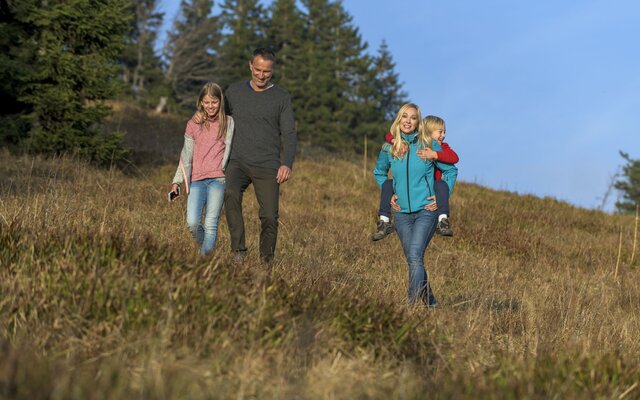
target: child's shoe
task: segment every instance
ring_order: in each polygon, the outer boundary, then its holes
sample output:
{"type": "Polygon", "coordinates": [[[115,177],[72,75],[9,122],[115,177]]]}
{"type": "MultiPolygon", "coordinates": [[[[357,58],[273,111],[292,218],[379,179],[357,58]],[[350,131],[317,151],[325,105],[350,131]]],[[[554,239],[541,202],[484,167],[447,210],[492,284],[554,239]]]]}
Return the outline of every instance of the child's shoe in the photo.
{"type": "Polygon", "coordinates": [[[451,228],[450,229],[450,224],[448,218],[442,218],[438,223],[436,229],[436,233],[442,236],[453,236],[453,232],[451,228]]]}
{"type": "Polygon", "coordinates": [[[372,235],[372,241],[376,241],[380,240],[384,238],[388,235],[394,232],[395,229],[392,222],[386,222],[382,220],[379,220],[377,227],[377,231],[372,235]]]}

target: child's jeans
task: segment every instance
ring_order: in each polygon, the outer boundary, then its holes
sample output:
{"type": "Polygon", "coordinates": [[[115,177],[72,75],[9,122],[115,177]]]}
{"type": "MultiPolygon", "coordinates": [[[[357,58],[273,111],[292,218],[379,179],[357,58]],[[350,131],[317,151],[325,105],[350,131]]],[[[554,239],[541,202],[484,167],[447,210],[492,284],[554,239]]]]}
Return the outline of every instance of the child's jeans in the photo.
{"type": "Polygon", "coordinates": [[[380,205],[379,212],[379,216],[384,216],[390,219],[391,215],[391,204],[390,206],[391,199],[394,193],[393,187],[393,183],[392,179],[388,179],[382,184],[381,188],[380,205]]]}
{"type": "Polygon", "coordinates": [[[223,203],[223,199],[225,186],[225,178],[209,178],[192,182],[187,201],[187,224],[193,236],[200,248],[201,255],[205,255],[214,249],[217,240],[218,224],[220,214],[223,203]],[[202,219],[203,210],[205,215],[203,224],[202,219]]]}
{"type": "MultiPolygon", "coordinates": [[[[447,183],[441,179],[434,182],[434,188],[437,205],[437,215],[445,214],[450,217],[449,202],[449,189],[447,183]]],[[[385,216],[390,219],[391,215],[391,207],[390,205],[391,199],[394,193],[393,188],[393,182],[391,179],[387,179],[383,184],[381,190],[379,216],[385,216]]]]}
{"type": "Polygon", "coordinates": [[[449,188],[447,183],[443,180],[436,180],[434,183],[434,189],[436,197],[437,207],[437,216],[445,214],[450,218],[449,201],[449,188]]]}

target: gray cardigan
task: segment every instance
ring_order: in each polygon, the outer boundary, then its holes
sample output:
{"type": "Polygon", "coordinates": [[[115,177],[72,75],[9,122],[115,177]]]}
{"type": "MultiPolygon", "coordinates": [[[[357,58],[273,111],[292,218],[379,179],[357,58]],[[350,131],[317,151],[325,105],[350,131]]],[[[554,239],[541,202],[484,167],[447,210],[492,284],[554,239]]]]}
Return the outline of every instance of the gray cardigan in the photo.
{"type": "MultiPolygon", "coordinates": [[[[178,184],[185,183],[187,195],[188,194],[191,182],[191,178],[193,155],[195,140],[185,135],[185,139],[180,158],[179,164],[173,179],[173,184],[178,184]]],[[[225,150],[222,162],[222,170],[224,171],[228,162],[234,130],[234,122],[232,116],[227,116],[227,131],[225,137],[225,150]]]]}

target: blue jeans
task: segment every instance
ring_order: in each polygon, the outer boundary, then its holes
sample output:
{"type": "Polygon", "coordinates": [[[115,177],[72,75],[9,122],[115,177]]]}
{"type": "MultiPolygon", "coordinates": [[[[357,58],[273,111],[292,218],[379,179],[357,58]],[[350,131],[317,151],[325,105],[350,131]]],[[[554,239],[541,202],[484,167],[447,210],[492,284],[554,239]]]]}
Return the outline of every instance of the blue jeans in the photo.
{"type": "MultiPolygon", "coordinates": [[[[441,179],[434,182],[434,190],[438,209],[437,210],[438,215],[445,214],[450,217],[449,200],[449,188],[447,183],[441,179]]],[[[390,202],[394,192],[392,179],[387,179],[383,184],[381,188],[380,203],[378,215],[381,216],[391,217],[391,209],[390,202]]]]}
{"type": "Polygon", "coordinates": [[[437,301],[431,290],[427,274],[424,267],[424,255],[427,247],[434,234],[437,224],[438,217],[436,212],[425,210],[421,210],[413,213],[407,213],[395,212],[394,214],[396,231],[401,242],[408,266],[409,283],[408,288],[408,299],[410,303],[415,303],[421,300],[430,305],[436,305],[437,301]]]}
{"type": "Polygon", "coordinates": [[[204,255],[213,250],[216,244],[219,218],[224,198],[225,178],[209,178],[191,182],[191,185],[187,203],[187,224],[193,236],[200,247],[200,254],[204,255]],[[202,216],[204,208],[206,208],[203,224],[202,216]]]}

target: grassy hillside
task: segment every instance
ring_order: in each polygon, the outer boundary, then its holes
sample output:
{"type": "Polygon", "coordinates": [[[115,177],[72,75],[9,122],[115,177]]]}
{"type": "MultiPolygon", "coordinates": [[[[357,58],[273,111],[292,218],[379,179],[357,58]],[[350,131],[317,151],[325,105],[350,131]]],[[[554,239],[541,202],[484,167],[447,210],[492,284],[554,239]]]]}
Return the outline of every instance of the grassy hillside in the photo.
{"type": "Polygon", "coordinates": [[[640,394],[640,278],[638,249],[632,262],[635,218],[578,209],[558,201],[489,190],[480,186],[460,183],[452,199],[454,238],[434,238],[425,260],[434,290],[442,306],[438,309],[411,308],[405,305],[407,272],[396,235],[374,244],[368,239],[375,226],[378,191],[370,173],[363,174],[361,162],[329,158],[299,158],[292,179],[282,187],[281,222],[276,263],[270,275],[257,260],[258,216],[252,190],[245,197],[250,258],[244,266],[233,267],[228,253],[229,239],[224,217],[216,255],[200,259],[184,224],[185,199],[168,205],[164,199],[176,166],[168,161],[182,141],[182,122],[175,118],[158,119],[124,110],[111,122],[128,131],[130,143],[145,135],[157,135],[157,144],[146,144],[141,138],[136,153],[147,162],[128,172],[97,170],[67,158],[51,160],[0,153],[0,294],[0,398],[156,399],[175,398],[205,399],[502,398],[638,398],[640,394]]]}

